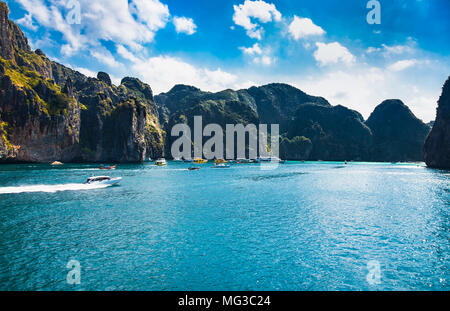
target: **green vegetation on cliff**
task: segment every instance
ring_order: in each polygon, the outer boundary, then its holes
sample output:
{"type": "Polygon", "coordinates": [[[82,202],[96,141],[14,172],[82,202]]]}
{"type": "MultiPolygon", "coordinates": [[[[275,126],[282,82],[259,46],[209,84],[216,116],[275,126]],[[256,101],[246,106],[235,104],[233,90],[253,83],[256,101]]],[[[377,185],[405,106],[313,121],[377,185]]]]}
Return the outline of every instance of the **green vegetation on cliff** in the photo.
{"type": "Polygon", "coordinates": [[[2,142],[1,142],[8,152],[12,150],[13,146],[12,145],[9,141],[7,135],[7,131],[8,123],[3,121],[0,121],[0,137],[2,140],[2,142]]]}
{"type": "Polygon", "coordinates": [[[135,78],[125,78],[119,87],[113,85],[108,74],[104,72],[99,73],[97,79],[87,77],[82,74],[48,59],[41,50],[31,51],[27,40],[18,26],[9,20],[7,5],[0,0],[0,111],[2,126],[0,130],[0,162],[5,160],[34,162],[71,161],[90,161],[137,162],[142,161],[148,156],[157,157],[163,155],[164,132],[159,125],[157,108],[153,101],[153,95],[151,87],[135,78]],[[17,146],[13,153],[8,152],[12,145],[17,146]]]}
{"type": "MultiPolygon", "coordinates": [[[[325,98],[311,96],[287,84],[275,83],[240,91],[227,90],[216,93],[204,92],[192,86],[176,85],[169,92],[154,96],[160,113],[160,121],[168,133],[176,123],[185,123],[193,127],[193,117],[202,115],[204,124],[215,123],[223,126],[227,124],[279,124],[282,137],[280,144],[280,156],[287,159],[298,160],[339,160],[392,161],[422,161],[421,149],[424,142],[428,127],[415,117],[406,106],[402,107],[397,112],[388,110],[373,122],[381,109],[377,109],[375,114],[370,121],[366,122],[360,113],[342,106],[332,106],[325,98]],[[409,131],[410,136],[404,134],[409,131]],[[388,144],[380,143],[382,140],[388,144]]],[[[169,147],[172,138],[168,137],[169,147]]]]}
{"type": "MultiPolygon", "coordinates": [[[[63,93],[61,87],[56,84],[52,81],[41,76],[37,71],[26,66],[17,66],[10,60],[6,60],[0,57],[0,70],[4,75],[9,77],[14,85],[19,88],[24,88],[33,92],[35,99],[42,109],[42,111],[49,115],[58,115],[62,113],[66,113],[70,105],[74,103],[75,99],[68,96],[67,94],[63,93]]],[[[35,57],[30,56],[30,60],[41,59],[39,56],[35,57]]],[[[33,53],[21,53],[21,55],[30,55],[33,53]]],[[[34,64],[38,66],[39,62],[34,64]]]]}

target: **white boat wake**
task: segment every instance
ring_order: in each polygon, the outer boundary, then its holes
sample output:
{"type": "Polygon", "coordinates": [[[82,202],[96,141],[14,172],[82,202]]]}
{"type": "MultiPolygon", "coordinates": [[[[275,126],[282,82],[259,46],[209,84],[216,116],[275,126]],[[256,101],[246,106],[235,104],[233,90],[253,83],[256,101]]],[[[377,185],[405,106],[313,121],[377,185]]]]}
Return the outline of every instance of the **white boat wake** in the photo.
{"type": "Polygon", "coordinates": [[[38,185],[28,186],[6,187],[0,187],[0,194],[10,194],[29,193],[38,192],[53,193],[63,191],[70,191],[89,190],[105,188],[111,185],[99,184],[62,184],[58,185],[38,185]]]}

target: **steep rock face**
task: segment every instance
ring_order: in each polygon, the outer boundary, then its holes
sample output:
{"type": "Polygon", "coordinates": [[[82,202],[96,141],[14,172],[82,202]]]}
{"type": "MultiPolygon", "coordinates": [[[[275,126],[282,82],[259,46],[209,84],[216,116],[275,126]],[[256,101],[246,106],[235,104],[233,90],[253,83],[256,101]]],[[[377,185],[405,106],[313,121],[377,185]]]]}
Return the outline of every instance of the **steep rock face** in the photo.
{"type": "Polygon", "coordinates": [[[110,78],[109,74],[108,74],[104,72],[98,72],[97,77],[97,79],[107,84],[108,85],[112,85],[112,82],[110,78]]]}
{"type": "Polygon", "coordinates": [[[306,104],[312,104],[329,107],[332,106],[324,98],[311,96],[294,87],[286,84],[275,83],[259,87],[253,87],[247,90],[248,94],[253,97],[257,108],[258,114],[262,123],[273,124],[280,124],[281,131],[287,130],[288,122],[291,121],[294,115],[301,105],[306,104]]]}
{"type": "Polygon", "coordinates": [[[8,7],[0,1],[0,162],[9,161],[22,162],[41,162],[62,161],[133,162],[142,161],[148,156],[157,157],[163,155],[163,133],[159,125],[157,108],[153,101],[153,95],[149,86],[136,79],[124,79],[123,84],[117,87],[112,84],[108,74],[100,72],[97,79],[88,78],[76,71],[49,60],[41,50],[31,51],[25,37],[17,25],[8,20],[8,7]]]}
{"type": "Polygon", "coordinates": [[[69,88],[63,88],[50,79],[51,75],[51,66],[45,56],[31,52],[26,39],[18,27],[8,19],[8,7],[0,1],[0,31],[1,35],[0,44],[0,120],[2,136],[0,144],[0,161],[24,161],[28,162],[49,161],[55,159],[70,160],[77,149],[80,122],[79,117],[79,106],[69,88]]]}
{"type": "MultiPolygon", "coordinates": [[[[282,137],[280,144],[280,156],[292,160],[353,160],[376,161],[418,161],[422,160],[421,147],[430,128],[414,116],[404,104],[396,100],[386,101],[376,109],[369,120],[365,122],[361,114],[341,106],[331,106],[324,98],[311,96],[295,88],[285,84],[271,84],[264,86],[237,91],[227,90],[216,93],[204,92],[194,87],[183,85],[178,85],[168,92],[155,97],[162,123],[168,134],[173,126],[178,123],[187,123],[192,126],[193,116],[202,115],[204,124],[213,123],[222,124],[261,124],[279,124],[282,137]]],[[[172,139],[168,136],[166,150],[168,153],[172,139]]]]}
{"type": "Polygon", "coordinates": [[[13,59],[18,51],[22,51],[29,52],[30,50],[27,40],[17,25],[10,21],[8,17],[9,11],[8,7],[4,2],[0,2],[0,56],[5,59],[13,59]]]}
{"type": "Polygon", "coordinates": [[[188,124],[193,130],[194,126],[194,116],[202,116],[204,125],[213,123],[221,125],[225,132],[226,124],[258,124],[259,120],[254,101],[244,90],[238,91],[226,90],[216,93],[204,92],[197,88],[185,85],[176,85],[168,92],[154,97],[157,105],[160,118],[160,122],[163,126],[167,134],[166,141],[166,154],[170,156],[170,150],[172,143],[177,137],[171,138],[171,128],[178,123],[188,124]]]}
{"type": "Polygon", "coordinates": [[[386,100],[376,108],[365,124],[372,130],[373,136],[373,144],[370,149],[370,154],[369,159],[373,161],[423,161],[423,146],[430,129],[428,126],[414,116],[410,109],[399,100],[386,100]]]}
{"type": "Polygon", "coordinates": [[[135,162],[144,161],[146,157],[159,157],[163,155],[163,133],[160,128],[157,118],[157,114],[150,87],[136,79],[124,78],[119,88],[97,79],[90,79],[85,83],[79,83],[78,87],[79,100],[84,108],[81,113],[81,128],[80,137],[81,157],[82,161],[92,161],[135,162]],[[132,79],[133,84],[129,83],[132,79]]]}
{"type": "Polygon", "coordinates": [[[161,118],[162,116],[167,122],[169,119],[171,114],[186,110],[208,101],[211,102],[234,102],[238,101],[246,105],[257,113],[257,108],[253,98],[244,90],[237,91],[231,90],[225,90],[217,93],[205,92],[193,86],[181,85],[176,85],[168,92],[155,96],[155,102],[157,103],[161,118]]]}
{"type": "MultiPolygon", "coordinates": [[[[260,87],[253,87],[247,90],[226,90],[216,93],[204,92],[197,88],[185,85],[177,85],[168,92],[154,97],[158,106],[160,118],[160,123],[164,125],[166,132],[170,134],[170,130],[176,123],[188,123],[191,127],[194,116],[202,115],[204,124],[216,123],[220,125],[225,129],[225,124],[280,124],[281,133],[285,132],[296,111],[303,105],[309,104],[327,107],[332,107],[325,99],[308,95],[294,87],[284,84],[272,84],[260,87]]],[[[295,136],[286,137],[280,149],[285,157],[292,159],[299,159],[308,158],[311,148],[311,141],[295,136]]],[[[169,136],[167,140],[168,145],[166,151],[169,151],[172,140],[169,136]]]]}
{"type": "Polygon", "coordinates": [[[303,104],[297,111],[294,118],[290,123],[287,137],[305,136],[312,142],[312,149],[308,159],[315,160],[362,160],[367,158],[369,147],[372,141],[372,135],[371,131],[364,123],[363,117],[357,112],[341,106],[330,106],[310,104],[303,104]]]}
{"type": "MultiPolygon", "coordinates": [[[[167,131],[168,135],[167,140],[166,153],[170,155],[170,148],[172,143],[176,137],[172,138],[170,135],[170,129],[177,124],[188,124],[193,132],[194,126],[194,116],[202,116],[203,127],[209,124],[217,124],[221,126],[225,135],[226,126],[228,124],[241,124],[245,125],[250,124],[258,124],[258,118],[256,112],[247,105],[239,101],[229,101],[221,99],[219,100],[209,100],[201,101],[200,103],[182,111],[178,110],[176,113],[171,115],[168,125],[167,131]]],[[[225,143],[225,136],[224,137],[224,145],[225,143]]]]}
{"type": "Polygon", "coordinates": [[[121,89],[124,94],[123,96],[128,96],[135,100],[135,102],[140,103],[145,106],[145,114],[144,139],[146,143],[146,156],[154,159],[164,155],[164,147],[166,134],[159,122],[159,115],[158,108],[154,101],[153,92],[149,85],[142,82],[138,79],[129,77],[125,77],[121,82],[121,89]]]}
{"type": "Polygon", "coordinates": [[[450,169],[450,76],[443,86],[443,91],[438,103],[437,117],[431,132],[427,138],[424,149],[424,155],[426,164],[430,167],[435,168],[450,169]]]}

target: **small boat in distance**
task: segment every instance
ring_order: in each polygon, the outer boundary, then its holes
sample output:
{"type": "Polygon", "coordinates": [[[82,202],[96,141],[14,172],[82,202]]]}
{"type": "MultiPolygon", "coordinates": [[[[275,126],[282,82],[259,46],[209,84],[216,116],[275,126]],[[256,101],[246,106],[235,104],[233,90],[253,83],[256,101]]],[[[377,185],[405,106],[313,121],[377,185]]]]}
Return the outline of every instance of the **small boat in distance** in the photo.
{"type": "Polygon", "coordinates": [[[238,164],[248,164],[252,163],[252,160],[243,158],[240,158],[236,159],[235,163],[238,164]]]}
{"type": "Polygon", "coordinates": [[[215,159],[214,162],[216,164],[225,164],[228,162],[224,159],[215,159]]]}
{"type": "Polygon", "coordinates": [[[230,168],[231,166],[227,164],[223,163],[218,163],[220,164],[215,164],[214,168],[230,168]]]}
{"type": "Polygon", "coordinates": [[[262,163],[267,162],[274,163],[278,163],[282,164],[286,162],[285,160],[281,160],[279,157],[273,156],[269,156],[271,157],[260,157],[255,160],[256,163],[262,163]]]}
{"type": "Polygon", "coordinates": [[[204,164],[208,163],[208,160],[203,159],[199,158],[195,158],[197,159],[194,159],[193,163],[198,164],[204,164]]]}
{"type": "Polygon", "coordinates": [[[95,184],[114,185],[119,183],[122,179],[122,177],[114,178],[113,178],[109,176],[98,176],[94,177],[89,177],[85,184],[89,184],[90,185],[95,184]]]}
{"type": "Polygon", "coordinates": [[[196,167],[192,166],[194,167],[189,167],[188,170],[191,171],[196,171],[200,170],[200,167],[196,167]]]}
{"type": "Polygon", "coordinates": [[[102,165],[98,168],[101,170],[115,170],[117,166],[118,165],[110,166],[104,166],[102,165]]]}
{"type": "Polygon", "coordinates": [[[167,164],[166,160],[163,158],[161,158],[157,160],[155,164],[157,166],[166,166],[167,164]]]}
{"type": "Polygon", "coordinates": [[[50,164],[53,166],[59,166],[63,165],[63,163],[58,161],[55,161],[50,164]]]}
{"type": "Polygon", "coordinates": [[[180,162],[184,161],[180,158],[177,157],[172,160],[175,162],[180,162]]]}

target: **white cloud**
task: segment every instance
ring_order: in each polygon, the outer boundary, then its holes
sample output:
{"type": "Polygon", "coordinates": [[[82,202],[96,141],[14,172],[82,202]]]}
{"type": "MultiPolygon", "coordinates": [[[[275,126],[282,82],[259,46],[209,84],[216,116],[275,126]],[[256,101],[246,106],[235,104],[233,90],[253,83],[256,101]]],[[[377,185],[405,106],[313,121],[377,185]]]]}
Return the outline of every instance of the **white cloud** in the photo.
{"type": "MultiPolygon", "coordinates": [[[[85,75],[86,76],[95,78],[97,76],[97,72],[95,72],[86,68],[80,67],[74,67],[74,71],[75,70],[85,75]]],[[[70,64],[69,67],[71,67],[70,64]]]]}
{"type": "Polygon", "coordinates": [[[132,62],[138,62],[139,60],[136,56],[129,51],[122,45],[117,45],[117,53],[122,57],[132,62]]]}
{"type": "Polygon", "coordinates": [[[176,84],[190,84],[209,91],[218,91],[232,86],[237,80],[237,76],[221,70],[220,68],[213,70],[206,68],[198,68],[180,59],[168,56],[159,56],[141,60],[133,64],[131,68],[133,72],[137,74],[145,81],[151,85],[153,89],[157,92],[167,91],[176,84]]]}
{"type": "Polygon", "coordinates": [[[242,47],[238,48],[242,50],[244,54],[251,55],[261,55],[263,53],[261,48],[259,44],[257,43],[256,42],[253,46],[248,48],[242,47]]]}
{"type": "Polygon", "coordinates": [[[118,67],[121,65],[109,51],[105,49],[99,49],[97,50],[91,50],[90,53],[93,57],[102,63],[103,63],[111,67],[118,67]]]}
{"type": "Polygon", "coordinates": [[[112,1],[98,0],[79,0],[81,9],[81,25],[70,25],[64,18],[66,10],[65,1],[57,0],[49,0],[45,2],[41,0],[17,0],[36,23],[44,27],[62,33],[65,43],[60,45],[62,53],[70,55],[78,51],[82,48],[88,48],[101,45],[101,41],[112,41],[118,44],[126,45],[136,50],[142,48],[142,44],[152,42],[156,31],[166,26],[170,16],[167,5],[163,4],[158,0],[116,0],[112,1]]]}
{"type": "Polygon", "coordinates": [[[317,49],[314,53],[314,57],[318,63],[322,66],[332,64],[343,63],[347,65],[354,63],[356,59],[354,55],[350,53],[348,49],[337,42],[326,44],[327,43],[316,42],[317,49]]]}
{"type": "Polygon", "coordinates": [[[51,15],[50,11],[47,7],[42,0],[17,0],[29,13],[29,15],[37,19],[38,20],[49,20],[51,15]]]}
{"type": "Polygon", "coordinates": [[[244,4],[234,5],[234,11],[233,20],[236,25],[242,26],[246,30],[249,37],[261,40],[263,30],[257,22],[253,23],[252,18],[256,21],[263,23],[267,23],[273,21],[280,22],[282,15],[276,8],[274,4],[270,4],[265,2],[261,0],[253,1],[249,0],[245,0],[244,4]]]}
{"type": "Polygon", "coordinates": [[[416,42],[410,39],[408,43],[403,45],[395,45],[389,46],[385,44],[382,44],[381,47],[375,48],[377,47],[371,47],[367,48],[366,52],[367,54],[380,53],[385,57],[391,57],[389,56],[408,54],[412,54],[415,52],[416,48],[416,42]]]}
{"type": "MultiPolygon", "coordinates": [[[[162,28],[164,28],[168,21],[170,16],[168,6],[162,3],[158,0],[132,0],[130,7],[130,12],[137,16],[137,20],[147,25],[151,31],[156,31],[162,28]]],[[[112,2],[111,0],[107,2],[112,2]]]]}
{"type": "Polygon", "coordinates": [[[302,78],[296,77],[284,77],[282,80],[299,88],[308,94],[325,97],[332,105],[341,105],[360,112],[367,119],[373,111],[377,105],[381,104],[385,100],[391,98],[396,98],[402,100],[413,112],[416,116],[426,122],[434,120],[436,112],[437,102],[440,95],[443,81],[434,83],[430,86],[420,85],[413,78],[411,81],[405,80],[404,76],[397,72],[391,71],[386,68],[378,68],[360,64],[357,66],[353,66],[344,70],[334,70],[330,67],[326,72],[302,78]]]}
{"type": "Polygon", "coordinates": [[[36,31],[38,27],[38,26],[33,23],[32,15],[31,14],[27,14],[22,18],[17,20],[17,22],[18,24],[23,26],[34,31],[36,31]]]}
{"type": "Polygon", "coordinates": [[[381,48],[369,47],[368,49],[367,47],[366,53],[370,54],[381,50],[381,48]]]}
{"type": "Polygon", "coordinates": [[[406,53],[412,53],[414,48],[408,45],[398,45],[390,46],[383,44],[382,45],[384,49],[387,54],[394,54],[398,55],[406,53]]]}
{"type": "Polygon", "coordinates": [[[268,66],[272,65],[275,61],[275,59],[267,55],[264,55],[260,57],[255,57],[253,60],[254,63],[259,64],[266,66],[268,66]]]}
{"type": "Polygon", "coordinates": [[[394,63],[389,66],[388,69],[394,71],[402,71],[415,65],[418,64],[418,61],[414,59],[409,59],[407,60],[401,60],[394,63]]]}
{"type": "Polygon", "coordinates": [[[214,69],[203,67],[198,67],[179,58],[163,55],[151,57],[138,56],[129,51],[126,47],[118,45],[117,52],[125,59],[129,60],[131,64],[127,69],[127,74],[132,73],[150,85],[155,92],[155,94],[168,91],[176,84],[190,84],[208,91],[217,91],[229,88],[240,87],[238,76],[225,71],[220,68],[214,69]]]}
{"type": "Polygon", "coordinates": [[[276,59],[275,58],[270,56],[271,52],[270,49],[266,48],[267,49],[262,49],[259,43],[255,43],[252,47],[244,48],[246,47],[240,47],[239,49],[243,51],[244,54],[251,57],[252,58],[252,62],[259,65],[269,66],[273,64],[274,63],[276,59]]]}
{"type": "Polygon", "coordinates": [[[110,75],[110,78],[113,84],[117,86],[121,84],[121,80],[122,80],[121,78],[113,75],[110,75]]]}
{"type": "Polygon", "coordinates": [[[387,93],[386,84],[386,78],[382,70],[377,68],[365,67],[364,69],[360,68],[352,68],[352,70],[331,70],[323,74],[310,77],[306,80],[296,82],[295,85],[307,93],[324,97],[333,105],[342,105],[355,110],[361,113],[367,118],[376,106],[382,102],[385,98],[391,98],[396,95],[387,93]]]}
{"type": "Polygon", "coordinates": [[[299,18],[298,16],[294,16],[294,20],[292,22],[289,26],[289,32],[294,39],[297,40],[301,38],[305,38],[311,36],[319,36],[325,34],[325,31],[319,26],[315,25],[311,19],[307,18],[299,18]]]}
{"type": "Polygon", "coordinates": [[[180,17],[174,17],[173,21],[177,33],[184,33],[190,35],[194,34],[196,31],[197,27],[194,22],[192,18],[180,17]]]}

